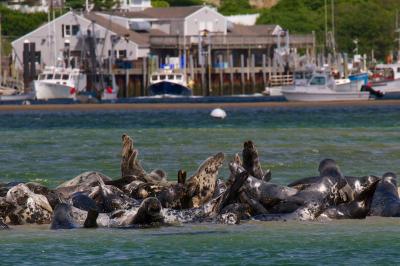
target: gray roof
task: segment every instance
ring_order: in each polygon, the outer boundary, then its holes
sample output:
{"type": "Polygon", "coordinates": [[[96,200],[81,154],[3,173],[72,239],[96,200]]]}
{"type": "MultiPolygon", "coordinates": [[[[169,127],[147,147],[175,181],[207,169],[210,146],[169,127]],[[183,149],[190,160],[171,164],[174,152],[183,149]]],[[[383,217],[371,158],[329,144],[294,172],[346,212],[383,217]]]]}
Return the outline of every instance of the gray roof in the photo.
{"type": "Polygon", "coordinates": [[[262,35],[267,36],[272,34],[274,30],[278,25],[273,24],[265,25],[260,25],[246,26],[238,24],[234,24],[233,28],[232,29],[228,34],[236,35],[253,36],[262,35]]]}
{"type": "Polygon", "coordinates": [[[148,32],[142,32],[138,33],[113,22],[102,16],[96,14],[92,12],[88,13],[85,13],[84,16],[87,19],[93,21],[97,24],[105,28],[106,28],[115,33],[126,38],[131,41],[137,44],[141,47],[149,47],[150,41],[149,42],[150,35],[165,35],[165,33],[159,30],[152,29],[148,32]]]}
{"type": "Polygon", "coordinates": [[[143,18],[166,19],[183,19],[204,7],[205,6],[185,6],[183,7],[179,7],[157,8],[148,8],[142,11],[128,12],[120,11],[116,11],[112,12],[113,15],[126,17],[131,18],[143,18]]]}

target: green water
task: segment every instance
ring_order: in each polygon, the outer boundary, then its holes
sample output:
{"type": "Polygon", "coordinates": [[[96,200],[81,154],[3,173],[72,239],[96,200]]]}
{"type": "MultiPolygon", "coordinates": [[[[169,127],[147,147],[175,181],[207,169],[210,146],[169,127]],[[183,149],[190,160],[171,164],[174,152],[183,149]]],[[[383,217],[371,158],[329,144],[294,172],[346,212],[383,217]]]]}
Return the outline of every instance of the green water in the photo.
{"type": "MultiPolygon", "coordinates": [[[[400,107],[381,107],[240,109],[227,109],[228,116],[224,121],[211,119],[208,110],[93,112],[39,112],[21,113],[13,112],[0,114],[0,181],[38,181],[50,186],[54,186],[87,170],[98,170],[112,177],[118,177],[121,147],[120,135],[127,133],[133,137],[143,165],[148,170],[159,168],[166,170],[170,179],[176,179],[176,173],[180,168],[193,173],[203,159],[222,150],[229,160],[236,153],[241,151],[243,141],[250,139],[256,143],[264,167],[272,169],[274,183],[286,184],[298,178],[316,174],[318,162],[325,157],[334,158],[340,165],[343,172],[348,175],[382,174],[388,170],[400,174],[400,107]]],[[[0,232],[0,264],[85,264],[89,263],[108,264],[216,264],[357,264],[400,264],[399,248],[400,244],[400,219],[368,219],[360,221],[337,221],[325,224],[313,223],[247,223],[237,226],[205,225],[190,225],[147,230],[94,230],[50,231],[45,227],[17,228],[8,232],[0,232]]],[[[220,173],[224,178],[229,174],[226,163],[220,173]]]]}

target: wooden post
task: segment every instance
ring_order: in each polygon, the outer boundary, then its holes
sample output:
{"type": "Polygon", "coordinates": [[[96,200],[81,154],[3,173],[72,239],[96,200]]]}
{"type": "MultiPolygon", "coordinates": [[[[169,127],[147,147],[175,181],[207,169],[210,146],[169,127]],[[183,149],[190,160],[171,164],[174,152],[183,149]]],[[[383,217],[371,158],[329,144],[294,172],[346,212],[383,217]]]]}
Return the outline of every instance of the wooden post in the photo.
{"type": "Polygon", "coordinates": [[[220,78],[220,93],[219,93],[221,97],[224,93],[223,90],[224,86],[224,82],[223,78],[224,72],[223,74],[224,70],[224,67],[221,53],[218,57],[219,64],[220,70],[219,68],[220,72],[219,70],[220,78]]]}
{"type": "Polygon", "coordinates": [[[233,55],[231,52],[229,55],[229,61],[230,77],[231,93],[232,96],[234,93],[234,76],[232,75],[234,75],[233,71],[234,73],[233,59],[233,55]]]}
{"type": "Polygon", "coordinates": [[[129,71],[126,67],[125,72],[125,95],[123,96],[128,97],[129,81],[129,71]]]}
{"type": "Polygon", "coordinates": [[[242,90],[242,94],[245,94],[245,84],[244,69],[244,54],[241,54],[241,82],[242,90]]]}
{"type": "Polygon", "coordinates": [[[268,58],[268,66],[269,70],[268,68],[269,71],[268,76],[269,74],[268,79],[271,80],[272,72],[272,63],[270,55],[268,58]]]}
{"type": "Polygon", "coordinates": [[[189,59],[190,76],[190,79],[193,81],[191,82],[195,82],[194,73],[194,61],[193,56],[194,55],[190,54],[189,59]]]}
{"type": "Polygon", "coordinates": [[[266,85],[266,68],[265,70],[266,66],[266,54],[263,54],[262,57],[262,68],[263,82],[263,86],[265,89],[266,85]]]}
{"type": "Polygon", "coordinates": [[[145,91],[146,93],[147,83],[147,57],[144,57],[143,60],[143,73],[142,90],[142,96],[145,96],[146,95],[145,91]]]}
{"type": "MultiPolygon", "coordinates": [[[[211,94],[212,90],[212,56],[211,43],[209,40],[208,45],[208,63],[207,61],[208,69],[208,91],[207,96],[209,96],[211,94]]],[[[210,36],[209,39],[210,41],[210,36]]]]}
{"type": "Polygon", "coordinates": [[[255,73],[255,55],[254,52],[251,56],[251,68],[252,84],[252,92],[255,93],[256,89],[256,88],[255,84],[256,86],[255,73]]]}

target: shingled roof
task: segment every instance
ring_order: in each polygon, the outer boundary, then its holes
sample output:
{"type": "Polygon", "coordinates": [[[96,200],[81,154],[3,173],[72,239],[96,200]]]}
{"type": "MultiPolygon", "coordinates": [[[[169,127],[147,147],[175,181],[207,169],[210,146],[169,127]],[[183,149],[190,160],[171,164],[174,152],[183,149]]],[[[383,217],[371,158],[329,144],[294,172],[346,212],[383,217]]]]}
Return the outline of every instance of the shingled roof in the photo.
{"type": "Polygon", "coordinates": [[[205,6],[185,6],[183,7],[179,7],[157,8],[147,8],[142,11],[128,12],[120,11],[112,12],[113,15],[131,18],[142,18],[165,19],[183,19],[204,7],[205,6]]]}
{"type": "Polygon", "coordinates": [[[96,14],[92,12],[88,13],[85,13],[84,16],[87,19],[103,27],[108,29],[113,32],[121,36],[125,37],[129,40],[139,45],[139,47],[149,47],[150,43],[149,39],[151,35],[165,35],[165,33],[161,31],[156,29],[152,29],[148,32],[144,32],[138,33],[113,22],[102,16],[96,14]]]}

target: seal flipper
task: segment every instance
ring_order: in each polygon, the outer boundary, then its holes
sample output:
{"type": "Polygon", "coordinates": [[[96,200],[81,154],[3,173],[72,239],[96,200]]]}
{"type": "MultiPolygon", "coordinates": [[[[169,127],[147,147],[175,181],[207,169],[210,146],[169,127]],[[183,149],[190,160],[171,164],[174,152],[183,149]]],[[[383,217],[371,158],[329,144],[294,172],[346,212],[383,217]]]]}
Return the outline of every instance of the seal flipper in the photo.
{"type": "Polygon", "coordinates": [[[84,228],[96,228],[98,227],[97,223],[97,219],[99,215],[99,212],[96,210],[89,210],[87,216],[87,217],[84,223],[84,228]]]}
{"type": "Polygon", "coordinates": [[[259,158],[258,152],[253,142],[251,141],[247,141],[245,142],[244,143],[244,147],[242,152],[243,162],[243,166],[248,173],[258,179],[267,181],[267,182],[271,180],[271,176],[265,175],[264,171],[262,170],[259,158]]]}
{"type": "Polygon", "coordinates": [[[86,218],[84,222],[84,228],[93,228],[97,227],[97,219],[99,215],[99,210],[97,206],[95,201],[86,195],[80,192],[75,192],[77,193],[74,193],[71,200],[73,204],[73,206],[80,209],[88,212],[86,218]]]}
{"type": "Polygon", "coordinates": [[[146,174],[145,170],[142,167],[137,160],[138,152],[138,151],[133,148],[133,141],[131,137],[126,134],[122,134],[122,142],[123,146],[122,151],[121,170],[121,174],[122,178],[126,177],[127,176],[137,176],[140,178],[144,177],[146,174]]]}

